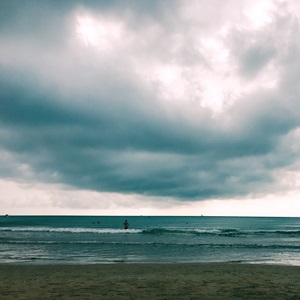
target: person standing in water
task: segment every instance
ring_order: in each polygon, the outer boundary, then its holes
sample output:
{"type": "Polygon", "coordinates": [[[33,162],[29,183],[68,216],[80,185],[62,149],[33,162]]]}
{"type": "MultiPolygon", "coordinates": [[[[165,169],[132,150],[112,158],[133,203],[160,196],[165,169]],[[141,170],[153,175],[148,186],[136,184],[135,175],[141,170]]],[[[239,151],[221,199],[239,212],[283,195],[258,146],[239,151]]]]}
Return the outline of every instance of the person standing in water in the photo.
{"type": "Polygon", "coordinates": [[[124,229],[127,230],[129,226],[129,224],[127,220],[125,220],[123,224],[124,229]]]}

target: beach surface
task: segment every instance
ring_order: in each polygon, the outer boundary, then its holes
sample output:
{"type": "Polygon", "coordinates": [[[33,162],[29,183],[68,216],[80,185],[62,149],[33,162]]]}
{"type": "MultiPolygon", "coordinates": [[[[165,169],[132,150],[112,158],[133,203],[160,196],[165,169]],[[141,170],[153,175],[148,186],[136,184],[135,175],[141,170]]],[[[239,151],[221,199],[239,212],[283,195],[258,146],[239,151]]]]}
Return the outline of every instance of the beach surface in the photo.
{"type": "Polygon", "coordinates": [[[219,263],[187,264],[132,264],[118,263],[116,264],[88,265],[8,265],[4,264],[0,265],[0,299],[269,299],[300,299],[300,267],[294,266],[219,263]]]}

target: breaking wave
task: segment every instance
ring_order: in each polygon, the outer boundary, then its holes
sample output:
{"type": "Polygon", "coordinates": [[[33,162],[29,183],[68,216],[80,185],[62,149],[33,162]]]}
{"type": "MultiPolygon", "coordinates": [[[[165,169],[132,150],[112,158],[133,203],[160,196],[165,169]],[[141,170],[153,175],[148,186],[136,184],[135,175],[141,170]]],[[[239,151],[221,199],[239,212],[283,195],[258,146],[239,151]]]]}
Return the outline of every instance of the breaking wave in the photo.
{"type": "Polygon", "coordinates": [[[136,229],[130,229],[126,230],[117,228],[83,228],[77,227],[67,228],[61,227],[57,228],[47,227],[0,227],[0,232],[33,232],[63,233],[67,233],[82,234],[86,233],[93,234],[133,234],[156,235],[186,235],[209,236],[237,237],[246,236],[275,236],[279,235],[295,237],[300,237],[300,230],[260,230],[256,231],[252,230],[226,229],[213,228],[211,229],[207,228],[203,229],[175,228],[158,228],[136,229]]]}

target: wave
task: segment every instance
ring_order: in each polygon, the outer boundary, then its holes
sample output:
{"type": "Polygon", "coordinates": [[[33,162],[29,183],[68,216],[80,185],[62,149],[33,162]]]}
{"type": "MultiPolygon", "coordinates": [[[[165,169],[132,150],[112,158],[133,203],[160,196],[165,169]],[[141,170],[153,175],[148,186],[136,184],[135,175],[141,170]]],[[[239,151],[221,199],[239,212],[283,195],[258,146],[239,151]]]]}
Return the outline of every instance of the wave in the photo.
{"type": "Polygon", "coordinates": [[[0,228],[0,233],[1,231],[12,232],[40,232],[61,233],[91,233],[106,234],[135,233],[139,233],[143,230],[135,229],[128,229],[125,231],[124,229],[102,228],[81,228],[77,227],[71,228],[58,227],[60,228],[44,227],[2,227],[4,228],[0,228]]]}
{"type": "Polygon", "coordinates": [[[300,230],[272,230],[268,231],[264,230],[253,231],[249,230],[227,229],[216,229],[218,228],[210,229],[177,229],[157,228],[153,228],[149,229],[145,229],[140,233],[152,235],[175,234],[183,234],[202,235],[221,236],[228,237],[256,235],[289,235],[296,236],[300,235],[300,230]]]}
{"type": "Polygon", "coordinates": [[[159,228],[137,229],[128,229],[125,231],[124,229],[104,228],[93,228],[71,227],[16,227],[1,227],[0,231],[7,232],[30,232],[69,233],[76,233],[74,234],[83,233],[108,234],[124,234],[122,233],[131,234],[137,234],[137,233],[149,235],[175,234],[181,234],[204,235],[237,235],[242,233],[234,229],[205,229],[167,228],[159,228]]]}
{"type": "Polygon", "coordinates": [[[221,235],[238,234],[237,230],[233,229],[189,229],[183,228],[185,229],[181,229],[173,228],[175,229],[169,228],[152,228],[148,229],[145,229],[140,233],[152,235],[173,234],[182,234],[203,235],[221,235]]]}
{"type": "Polygon", "coordinates": [[[132,247],[157,247],[161,248],[161,247],[181,249],[195,248],[212,249],[220,249],[218,248],[227,249],[283,249],[300,250],[300,245],[284,244],[277,244],[247,243],[186,243],[180,242],[176,243],[168,242],[141,242],[119,241],[112,241],[90,240],[85,240],[65,241],[51,240],[53,241],[45,240],[12,240],[6,239],[5,244],[26,245],[75,245],[73,246],[80,245],[94,245],[98,247],[101,246],[116,246],[117,248],[124,249],[125,246],[132,247]]]}
{"type": "Polygon", "coordinates": [[[200,229],[178,228],[158,228],[136,229],[127,229],[127,230],[116,228],[93,228],[71,227],[60,227],[58,228],[52,227],[0,227],[0,232],[31,232],[60,233],[89,234],[133,234],[156,235],[190,235],[203,236],[238,237],[246,236],[281,235],[293,237],[297,237],[300,236],[300,230],[254,230],[243,230],[232,228],[220,229],[222,228],[206,228],[200,229]]]}

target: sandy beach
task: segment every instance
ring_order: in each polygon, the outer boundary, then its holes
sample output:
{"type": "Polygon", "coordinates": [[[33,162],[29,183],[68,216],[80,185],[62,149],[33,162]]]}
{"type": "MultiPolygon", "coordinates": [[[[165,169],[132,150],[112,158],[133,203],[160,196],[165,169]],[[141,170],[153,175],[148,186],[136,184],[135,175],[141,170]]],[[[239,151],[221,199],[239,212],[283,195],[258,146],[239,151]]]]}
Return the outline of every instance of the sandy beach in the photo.
{"type": "Polygon", "coordinates": [[[114,264],[92,265],[57,265],[53,266],[17,265],[0,265],[0,299],[282,299],[300,299],[300,267],[268,265],[257,265],[217,263],[209,263],[205,264],[114,264]]]}

